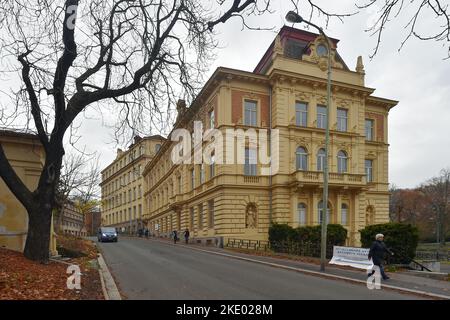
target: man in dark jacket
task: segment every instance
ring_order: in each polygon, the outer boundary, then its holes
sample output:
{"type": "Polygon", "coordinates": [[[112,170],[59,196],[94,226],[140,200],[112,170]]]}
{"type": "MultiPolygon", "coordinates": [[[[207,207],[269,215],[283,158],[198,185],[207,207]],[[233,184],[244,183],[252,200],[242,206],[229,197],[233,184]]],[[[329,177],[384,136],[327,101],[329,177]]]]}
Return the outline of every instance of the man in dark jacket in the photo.
{"type": "MultiPolygon", "coordinates": [[[[383,241],[384,239],[384,235],[382,234],[377,234],[375,238],[377,239],[375,240],[371,246],[368,257],[370,261],[371,258],[372,260],[374,265],[379,267],[382,278],[386,280],[390,278],[385,274],[383,266],[384,254],[387,253],[394,255],[394,253],[388,249],[383,241]]],[[[368,274],[369,278],[375,271],[374,269],[371,274],[368,274]]]]}

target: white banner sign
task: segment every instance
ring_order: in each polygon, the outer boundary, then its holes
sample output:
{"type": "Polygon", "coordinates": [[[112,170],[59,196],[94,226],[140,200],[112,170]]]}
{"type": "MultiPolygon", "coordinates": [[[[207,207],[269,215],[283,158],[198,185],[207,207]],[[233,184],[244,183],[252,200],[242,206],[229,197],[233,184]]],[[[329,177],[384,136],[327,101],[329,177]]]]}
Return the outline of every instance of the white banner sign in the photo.
{"type": "Polygon", "coordinates": [[[349,266],[360,269],[370,270],[373,268],[373,264],[372,260],[368,260],[369,249],[365,248],[350,247],[334,246],[333,249],[333,256],[329,264],[333,264],[340,265],[349,266]]]}

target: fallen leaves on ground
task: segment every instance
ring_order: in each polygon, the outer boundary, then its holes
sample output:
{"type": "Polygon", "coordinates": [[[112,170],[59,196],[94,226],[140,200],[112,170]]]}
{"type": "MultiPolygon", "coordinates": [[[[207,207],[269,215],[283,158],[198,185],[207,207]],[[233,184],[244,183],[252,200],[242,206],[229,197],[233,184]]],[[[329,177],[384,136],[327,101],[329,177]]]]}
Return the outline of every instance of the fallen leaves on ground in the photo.
{"type": "Polygon", "coordinates": [[[66,263],[51,261],[47,264],[44,264],[26,259],[22,253],[2,248],[0,248],[0,300],[91,300],[104,299],[98,270],[91,261],[97,257],[96,250],[92,243],[87,243],[86,240],[79,240],[83,243],[76,243],[77,239],[65,239],[65,244],[69,243],[74,246],[84,247],[87,251],[88,255],[82,258],[70,259],[66,263]],[[70,275],[66,272],[70,264],[75,264],[80,266],[81,272],[81,290],[71,290],[67,289],[67,280],[70,275]]]}

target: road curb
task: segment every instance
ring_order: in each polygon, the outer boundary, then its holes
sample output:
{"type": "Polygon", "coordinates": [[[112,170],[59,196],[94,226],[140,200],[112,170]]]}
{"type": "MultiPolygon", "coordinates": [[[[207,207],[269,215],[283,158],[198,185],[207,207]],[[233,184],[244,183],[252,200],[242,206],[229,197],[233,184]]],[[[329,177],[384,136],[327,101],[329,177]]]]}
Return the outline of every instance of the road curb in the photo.
{"type": "MultiPolygon", "coordinates": [[[[274,267],[293,271],[325,278],[341,280],[361,284],[367,285],[366,281],[356,279],[343,276],[336,275],[315,271],[294,267],[292,267],[275,263],[262,261],[260,260],[237,256],[230,254],[217,252],[193,247],[188,245],[178,244],[176,246],[181,246],[189,249],[231,258],[244,261],[266,265],[274,267]]],[[[440,299],[450,300],[450,296],[432,293],[423,291],[383,284],[381,288],[385,288],[393,290],[398,291],[440,299]]],[[[167,244],[170,245],[171,243],[164,241],[153,239],[149,239],[149,240],[167,244]]]]}
{"type": "Polygon", "coordinates": [[[99,252],[98,256],[98,260],[100,268],[99,270],[102,287],[103,292],[104,294],[105,300],[122,300],[121,296],[114,280],[102,256],[99,252]]]}

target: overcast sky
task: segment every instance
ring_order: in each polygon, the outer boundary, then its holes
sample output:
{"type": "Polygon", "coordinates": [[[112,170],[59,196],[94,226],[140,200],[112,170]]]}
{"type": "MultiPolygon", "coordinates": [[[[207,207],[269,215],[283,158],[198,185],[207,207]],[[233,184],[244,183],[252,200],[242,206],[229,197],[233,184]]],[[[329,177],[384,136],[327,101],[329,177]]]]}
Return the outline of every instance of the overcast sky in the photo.
{"type": "MultiPolygon", "coordinates": [[[[331,21],[326,31],[329,36],[339,39],[338,50],[341,56],[349,67],[354,70],[358,55],[363,56],[366,74],[366,86],[377,89],[373,95],[400,101],[398,105],[389,113],[389,181],[399,187],[415,187],[430,177],[438,175],[441,168],[450,167],[450,131],[447,126],[450,115],[450,60],[443,60],[446,56],[446,48],[435,42],[412,39],[398,53],[398,49],[405,34],[403,27],[407,21],[403,19],[392,24],[386,29],[380,50],[373,60],[368,59],[376,43],[376,39],[364,31],[373,18],[375,11],[371,10],[346,19],[344,24],[338,21],[331,21]]],[[[274,38],[278,30],[285,24],[284,17],[287,11],[292,8],[287,0],[274,1],[272,8],[277,11],[273,14],[251,19],[248,24],[255,26],[275,27],[273,31],[258,31],[242,30],[239,18],[217,28],[221,48],[217,50],[217,59],[211,67],[208,77],[219,66],[252,71],[274,38]]],[[[86,119],[80,129],[81,139],[78,145],[87,145],[88,150],[101,152],[102,169],[114,159],[117,146],[112,143],[112,132],[107,128],[102,126],[102,120],[97,115],[94,119],[86,119]]],[[[352,9],[354,1],[345,0],[333,5],[328,1],[324,1],[327,9],[332,10],[334,6],[337,10],[352,9]]],[[[421,30],[431,30],[436,27],[431,17],[424,16],[420,26],[421,30]]],[[[323,20],[314,16],[314,22],[324,25],[323,20]]],[[[294,25],[300,29],[304,26],[294,25]]]]}

